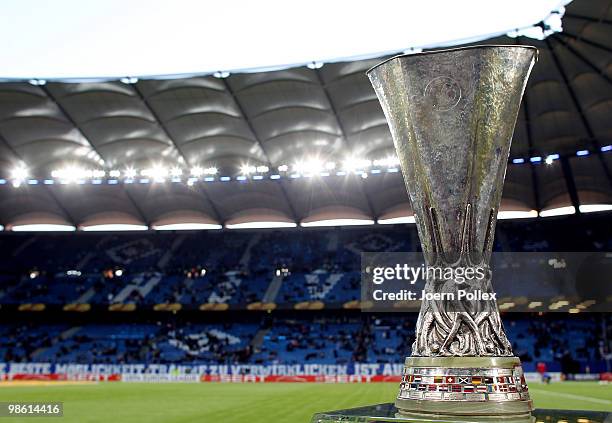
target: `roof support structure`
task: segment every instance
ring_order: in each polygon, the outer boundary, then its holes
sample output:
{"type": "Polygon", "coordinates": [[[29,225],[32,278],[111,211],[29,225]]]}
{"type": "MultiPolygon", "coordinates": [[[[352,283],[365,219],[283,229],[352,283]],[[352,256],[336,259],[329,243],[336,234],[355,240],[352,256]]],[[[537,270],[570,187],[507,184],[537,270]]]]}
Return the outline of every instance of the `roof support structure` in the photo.
{"type": "MultiPolygon", "coordinates": [[[[326,97],[341,133],[341,137],[343,142],[348,148],[352,150],[352,147],[349,142],[346,136],[346,132],[344,127],[340,119],[334,104],[332,100],[326,87],[325,83],[322,78],[318,69],[314,70],[323,91],[326,97]]],[[[375,209],[371,200],[365,188],[365,184],[359,184],[361,192],[366,200],[369,212],[375,222],[378,218],[375,209]]]]}
{"type": "Polygon", "coordinates": [[[590,22],[612,24],[612,20],[607,19],[603,18],[595,18],[587,16],[580,15],[569,12],[567,12],[562,16],[565,18],[567,17],[577,19],[585,20],[590,22]]]}
{"type": "MultiPolygon", "coordinates": [[[[528,90],[525,88],[523,96],[523,104],[524,118],[526,123],[527,135],[528,151],[529,157],[533,157],[536,153],[533,144],[533,137],[529,109],[529,101],[528,90]]],[[[538,213],[541,209],[541,204],[538,186],[537,183],[537,175],[535,167],[529,161],[532,188],[534,196],[535,208],[538,213]]],[[[520,37],[516,37],[517,44],[522,45],[520,37]]]]}
{"type": "MultiPolygon", "coordinates": [[[[612,84],[612,78],[608,77],[607,74],[593,63],[586,57],[581,53],[575,49],[561,37],[554,35],[553,34],[552,38],[561,44],[569,51],[580,60],[588,66],[593,70],[600,76],[606,80],[607,82],[612,84]]],[[[582,39],[579,41],[583,41],[582,39]]]]}
{"type": "MultiPolygon", "coordinates": [[[[44,187],[53,201],[60,210],[64,215],[64,218],[76,228],[78,224],[77,220],[72,215],[61,203],[53,191],[45,184],[44,187]]],[[[4,144],[9,150],[13,155],[16,158],[22,162],[25,163],[25,162],[21,156],[4,137],[0,133],[0,143],[4,144]]],[[[9,221],[4,223],[10,223],[9,221]]]]}
{"type": "MultiPolygon", "coordinates": [[[[575,92],[567,75],[559,60],[548,37],[545,41],[551,53],[551,55],[560,73],[569,92],[570,96],[586,130],[589,137],[590,142],[593,147],[607,178],[608,182],[612,188],[612,174],[601,152],[601,148],[597,140],[589,121],[586,117],[575,92]]],[[[577,54],[569,47],[562,38],[553,36],[549,37],[557,41],[571,52],[577,54]]],[[[599,75],[603,74],[596,68],[599,75]]],[[[605,79],[610,82],[608,78],[605,79]]],[[[581,56],[576,57],[581,58],[581,56]]]]}
{"type": "MultiPolygon", "coordinates": [[[[47,87],[43,85],[41,88],[46,95],[56,106],[67,120],[81,135],[87,142],[92,150],[96,152],[101,159],[105,159],[104,157],[92,142],[88,138],[83,130],[55,97],[47,87]]],[[[122,184],[123,189],[128,199],[138,214],[140,219],[149,227],[151,223],[131,196],[126,188],[124,184],[122,184]]]]}
{"type": "Polygon", "coordinates": [[[574,177],[573,172],[570,165],[567,155],[560,158],[562,170],[570,198],[573,206],[574,206],[576,214],[580,214],[580,210],[579,206],[580,204],[574,177]]]}
{"type": "MultiPolygon", "coordinates": [[[[151,114],[160,128],[171,142],[186,166],[190,164],[186,156],[178,144],[171,135],[169,131],[159,116],[138,87],[138,84],[131,84],[134,90],[143,104],[151,114]]],[[[197,191],[210,205],[215,219],[221,224],[226,223],[209,195],[204,189],[197,189],[197,191]]]]}
{"type": "MultiPolygon", "coordinates": [[[[223,78],[224,87],[232,97],[238,109],[254,138],[261,150],[266,160],[268,166],[272,169],[272,163],[264,145],[257,134],[251,122],[238,98],[225,78],[223,78]]],[[[279,180],[279,187],[286,201],[291,214],[291,218],[298,224],[300,219],[283,184],[279,180]]]]}
{"type": "MultiPolygon", "coordinates": [[[[586,44],[603,50],[609,53],[612,53],[612,48],[610,48],[604,45],[594,41],[589,40],[583,37],[578,36],[574,34],[564,31],[565,32],[558,33],[558,35],[563,37],[572,39],[576,41],[585,43],[586,44]]],[[[606,76],[604,73],[602,76],[606,76]]]]}

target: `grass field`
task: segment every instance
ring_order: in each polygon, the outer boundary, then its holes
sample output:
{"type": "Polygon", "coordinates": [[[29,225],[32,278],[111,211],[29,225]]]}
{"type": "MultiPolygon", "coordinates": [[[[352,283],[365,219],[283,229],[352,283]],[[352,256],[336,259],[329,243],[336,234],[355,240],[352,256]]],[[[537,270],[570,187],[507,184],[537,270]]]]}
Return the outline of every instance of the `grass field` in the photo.
{"type": "MultiPolygon", "coordinates": [[[[64,405],[64,417],[58,421],[83,423],[92,422],[142,422],[153,423],[214,422],[233,423],[308,422],[314,412],[345,408],[392,401],[397,389],[397,384],[384,383],[362,384],[316,384],[312,383],[230,384],[212,383],[190,384],[153,384],[109,383],[54,386],[3,386],[0,382],[0,401],[62,401],[64,405]]],[[[546,386],[535,384],[529,386],[537,408],[556,408],[612,411],[612,385],[600,385],[594,382],[566,382],[546,386]]],[[[0,418],[1,423],[21,421],[32,423],[42,418],[0,418]]]]}

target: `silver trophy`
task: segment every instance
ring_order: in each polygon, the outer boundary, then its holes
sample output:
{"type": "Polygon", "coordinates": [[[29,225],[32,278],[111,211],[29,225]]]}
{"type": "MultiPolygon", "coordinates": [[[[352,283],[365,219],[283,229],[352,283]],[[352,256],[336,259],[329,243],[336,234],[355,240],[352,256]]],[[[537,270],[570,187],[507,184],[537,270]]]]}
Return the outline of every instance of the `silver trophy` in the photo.
{"type": "MultiPolygon", "coordinates": [[[[425,290],[432,293],[492,293],[489,263],[511,141],[522,95],[537,54],[536,48],[521,46],[478,46],[394,57],[369,70],[368,75],[384,111],[394,142],[414,213],[427,266],[457,268],[480,267],[486,270],[483,277],[459,283],[432,277],[427,278],[425,290]]],[[[422,303],[411,357],[407,357],[396,405],[402,414],[424,416],[484,416],[519,420],[529,416],[532,406],[519,359],[513,356],[511,345],[506,336],[495,299],[479,301],[455,298],[454,300],[426,300],[422,303]]]]}

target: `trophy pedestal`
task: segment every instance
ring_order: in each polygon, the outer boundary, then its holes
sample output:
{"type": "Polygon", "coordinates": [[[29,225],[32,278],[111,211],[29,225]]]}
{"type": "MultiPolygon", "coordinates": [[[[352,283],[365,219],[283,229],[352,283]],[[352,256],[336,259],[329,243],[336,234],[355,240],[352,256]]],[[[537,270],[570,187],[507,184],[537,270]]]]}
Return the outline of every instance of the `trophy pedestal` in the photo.
{"type": "MultiPolygon", "coordinates": [[[[420,423],[442,422],[449,423],[458,423],[475,422],[480,423],[484,422],[497,423],[499,418],[473,417],[466,416],[462,417],[447,418],[436,416],[407,417],[399,413],[397,408],[392,403],[387,403],[363,407],[318,413],[313,416],[310,423],[346,423],[350,422],[361,423],[407,422],[420,423]]],[[[611,413],[606,412],[559,410],[537,410],[533,411],[533,417],[515,417],[504,422],[517,422],[525,423],[539,421],[551,422],[564,421],[568,423],[579,423],[587,420],[591,423],[605,423],[612,417],[611,413]]]]}
{"type": "Polygon", "coordinates": [[[454,418],[464,416],[501,419],[509,421],[528,419],[533,408],[519,359],[515,357],[407,357],[399,392],[395,402],[400,414],[414,418],[454,418]]]}

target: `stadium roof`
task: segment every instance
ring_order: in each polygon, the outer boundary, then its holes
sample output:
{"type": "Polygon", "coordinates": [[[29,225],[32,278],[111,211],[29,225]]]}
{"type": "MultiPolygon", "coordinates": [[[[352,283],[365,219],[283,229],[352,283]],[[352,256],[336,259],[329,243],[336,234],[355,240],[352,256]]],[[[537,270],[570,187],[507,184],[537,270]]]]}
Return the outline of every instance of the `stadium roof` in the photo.
{"type": "MultiPolygon", "coordinates": [[[[213,75],[171,79],[135,79],[70,83],[37,80],[0,83],[0,159],[6,184],[0,187],[0,223],[6,227],[28,224],[65,224],[84,227],[106,224],[153,226],[184,223],[246,225],[261,222],[304,223],[334,219],[381,220],[411,216],[407,195],[395,163],[392,142],[382,111],[364,72],[384,58],[313,65],[269,72],[213,75]]],[[[514,137],[502,203],[502,211],[525,212],[558,210],[567,207],[612,205],[612,19],[612,9],[607,1],[577,1],[568,5],[563,21],[564,30],[543,40],[504,37],[487,40],[480,44],[530,44],[539,48],[539,59],[530,78],[514,137]]]]}

